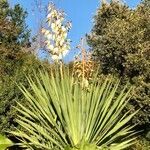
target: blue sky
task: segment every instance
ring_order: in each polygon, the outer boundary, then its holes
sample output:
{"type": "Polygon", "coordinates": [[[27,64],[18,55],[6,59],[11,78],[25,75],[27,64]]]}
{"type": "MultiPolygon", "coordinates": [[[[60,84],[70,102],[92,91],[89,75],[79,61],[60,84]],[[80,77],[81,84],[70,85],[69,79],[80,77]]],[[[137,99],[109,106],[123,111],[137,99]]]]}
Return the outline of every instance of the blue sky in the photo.
{"type": "MultiPolygon", "coordinates": [[[[79,43],[80,39],[85,36],[86,33],[89,33],[92,28],[93,22],[93,17],[97,9],[100,4],[100,0],[53,0],[57,7],[65,11],[67,19],[71,20],[73,26],[69,34],[69,38],[72,40],[72,44],[71,45],[72,49],[70,53],[66,58],[67,61],[72,60],[74,55],[77,51],[75,48],[79,43]]],[[[32,35],[34,35],[36,33],[37,29],[37,16],[36,12],[34,5],[34,0],[9,0],[11,5],[13,6],[13,5],[18,3],[21,4],[28,13],[27,24],[32,31],[32,35]],[[34,15],[32,10],[35,10],[34,13],[34,15]]],[[[126,0],[125,2],[131,7],[135,7],[139,2],[140,4],[140,0],[126,0]]],[[[48,4],[48,0],[42,0],[44,5],[48,4]]]]}

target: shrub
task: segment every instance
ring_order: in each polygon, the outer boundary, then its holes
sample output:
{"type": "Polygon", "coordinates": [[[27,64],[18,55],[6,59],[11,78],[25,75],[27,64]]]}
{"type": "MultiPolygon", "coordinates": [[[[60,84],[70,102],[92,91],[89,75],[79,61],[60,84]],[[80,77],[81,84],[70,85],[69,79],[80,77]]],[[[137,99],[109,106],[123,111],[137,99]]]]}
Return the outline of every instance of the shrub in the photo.
{"type": "Polygon", "coordinates": [[[25,131],[18,130],[11,133],[21,140],[21,146],[33,149],[58,149],[73,150],[80,149],[89,150],[104,149],[108,146],[112,150],[120,150],[125,148],[133,144],[134,138],[131,138],[133,126],[125,126],[126,124],[135,114],[129,115],[129,112],[120,117],[120,113],[126,105],[128,101],[126,101],[129,93],[131,89],[128,91],[126,86],[117,97],[115,95],[119,85],[119,81],[113,81],[113,79],[106,79],[104,82],[100,81],[93,82],[89,85],[88,89],[83,89],[81,85],[76,82],[76,79],[66,71],[60,76],[58,72],[49,74],[44,71],[40,71],[39,73],[34,75],[35,81],[29,76],[28,78],[28,82],[33,92],[28,91],[23,85],[20,85],[20,89],[23,93],[26,98],[27,106],[26,108],[23,104],[18,103],[19,107],[15,109],[17,109],[18,113],[18,117],[17,122],[25,131]]]}
{"type": "Polygon", "coordinates": [[[150,2],[146,1],[140,4],[134,9],[129,8],[128,6],[119,2],[113,2],[113,1],[109,4],[104,4],[99,8],[95,17],[94,27],[88,37],[88,42],[90,47],[94,54],[94,59],[99,62],[102,68],[102,73],[106,74],[115,74],[117,77],[122,79],[122,83],[129,81],[131,85],[135,85],[134,95],[130,101],[127,106],[127,110],[132,109],[132,113],[138,109],[141,110],[134,116],[132,120],[132,124],[139,124],[141,129],[146,131],[150,124],[150,59],[149,55],[150,39],[150,21],[149,17],[150,11],[149,6],[150,2]]]}

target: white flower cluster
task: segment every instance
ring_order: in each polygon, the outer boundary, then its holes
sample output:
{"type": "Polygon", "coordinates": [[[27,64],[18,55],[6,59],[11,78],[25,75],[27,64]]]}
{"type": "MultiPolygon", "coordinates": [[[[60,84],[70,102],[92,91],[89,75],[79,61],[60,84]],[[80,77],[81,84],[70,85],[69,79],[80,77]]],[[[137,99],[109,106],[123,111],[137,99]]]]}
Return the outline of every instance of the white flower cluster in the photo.
{"type": "Polygon", "coordinates": [[[59,10],[57,10],[53,4],[49,4],[48,8],[48,12],[47,19],[49,29],[42,29],[42,33],[44,34],[45,40],[46,48],[51,55],[52,59],[56,61],[60,60],[61,59],[69,52],[70,48],[70,41],[71,40],[67,39],[67,35],[71,27],[71,23],[70,22],[64,23],[64,20],[65,14],[59,10]]]}

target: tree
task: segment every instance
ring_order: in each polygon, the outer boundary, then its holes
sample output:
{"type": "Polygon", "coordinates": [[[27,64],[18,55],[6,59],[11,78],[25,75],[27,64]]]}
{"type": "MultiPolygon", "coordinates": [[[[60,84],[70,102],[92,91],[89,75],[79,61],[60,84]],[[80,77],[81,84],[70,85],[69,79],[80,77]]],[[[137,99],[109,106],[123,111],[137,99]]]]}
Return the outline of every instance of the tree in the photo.
{"type": "Polygon", "coordinates": [[[16,112],[12,106],[16,106],[16,102],[23,102],[24,104],[24,100],[21,92],[18,88],[16,84],[20,82],[27,87],[28,87],[27,81],[25,75],[26,74],[33,74],[33,69],[37,69],[42,65],[43,65],[47,66],[37,59],[36,58],[31,52],[28,47],[29,47],[29,31],[25,23],[26,14],[27,14],[19,5],[15,5],[14,8],[10,8],[8,2],[3,0],[4,1],[0,0],[0,119],[0,133],[4,133],[9,130],[15,128],[13,127],[17,127],[17,123],[14,123],[14,119],[16,116],[16,112]]]}
{"type": "Polygon", "coordinates": [[[28,30],[26,25],[25,22],[26,15],[27,13],[23,11],[23,7],[22,9],[19,5],[15,5],[14,8],[10,8],[8,2],[4,0],[3,0],[1,1],[0,2],[0,44],[0,61],[1,59],[0,67],[1,73],[3,73],[5,74],[6,72],[10,74],[14,72],[12,72],[13,67],[9,67],[13,65],[12,64],[16,63],[16,60],[18,60],[22,52],[21,49],[23,46],[27,46],[29,39],[29,30],[28,30]]]}
{"type": "Polygon", "coordinates": [[[89,45],[94,53],[94,57],[101,65],[102,69],[102,73],[107,74],[114,74],[121,78],[122,78],[122,82],[129,80],[130,83],[135,86],[134,96],[128,105],[127,109],[132,109],[134,111],[140,109],[139,113],[133,118],[132,123],[139,123],[140,126],[144,125],[144,129],[148,129],[145,127],[149,127],[150,121],[150,48],[150,21],[149,17],[150,11],[149,2],[145,1],[140,4],[134,9],[129,8],[129,7],[118,2],[112,2],[109,4],[104,4],[99,8],[95,17],[95,21],[94,26],[91,32],[87,37],[89,45]]]}
{"type": "Polygon", "coordinates": [[[0,30],[0,40],[1,44],[5,45],[6,46],[11,46],[15,44],[23,45],[28,41],[30,33],[30,31],[27,27],[25,21],[26,15],[27,17],[27,12],[23,10],[23,8],[18,4],[13,7],[15,8],[10,8],[8,2],[4,0],[1,0],[0,3],[0,29],[4,29],[2,30],[0,30]]]}

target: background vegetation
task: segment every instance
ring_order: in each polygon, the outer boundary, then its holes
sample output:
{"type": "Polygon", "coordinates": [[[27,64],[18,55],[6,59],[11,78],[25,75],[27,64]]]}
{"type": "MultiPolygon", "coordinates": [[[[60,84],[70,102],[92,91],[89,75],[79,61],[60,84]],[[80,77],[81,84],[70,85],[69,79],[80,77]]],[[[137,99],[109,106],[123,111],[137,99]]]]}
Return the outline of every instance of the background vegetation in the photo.
{"type": "Polygon", "coordinates": [[[143,1],[134,9],[129,8],[129,7],[118,2],[112,2],[109,4],[104,4],[97,10],[97,14],[95,15],[95,19],[94,26],[91,33],[87,37],[89,45],[94,53],[93,58],[100,63],[101,67],[101,72],[106,75],[111,74],[115,75],[116,77],[121,78],[123,84],[128,80],[130,84],[135,86],[134,96],[133,96],[131,101],[128,103],[127,110],[131,109],[131,113],[138,109],[140,109],[139,113],[133,118],[131,124],[138,124],[138,130],[144,130],[146,136],[150,129],[150,21],[149,17],[150,11],[150,1],[143,1]]]}
{"type": "Polygon", "coordinates": [[[28,82],[27,84],[26,79],[25,75],[28,74],[32,74],[33,69],[37,70],[40,66],[47,64],[37,59],[32,53],[29,40],[30,31],[28,30],[26,25],[25,23],[25,19],[27,14],[20,5],[17,5],[13,7],[15,8],[10,8],[8,2],[6,1],[0,1],[0,132],[1,134],[5,132],[7,130],[13,129],[16,125],[14,122],[14,118],[16,118],[16,113],[14,109],[12,107],[16,105],[16,101],[23,101],[23,96],[21,92],[18,88],[16,84],[17,83],[22,82],[27,88],[28,86],[28,82]]]}

